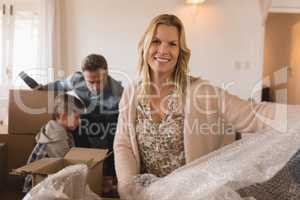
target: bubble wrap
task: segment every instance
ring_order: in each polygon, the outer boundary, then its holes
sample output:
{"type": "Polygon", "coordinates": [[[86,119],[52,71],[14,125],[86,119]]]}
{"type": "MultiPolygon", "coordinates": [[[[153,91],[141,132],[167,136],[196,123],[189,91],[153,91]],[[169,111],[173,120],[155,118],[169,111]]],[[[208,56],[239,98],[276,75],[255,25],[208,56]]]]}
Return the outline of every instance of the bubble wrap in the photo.
{"type": "Polygon", "coordinates": [[[158,178],[150,174],[146,174],[137,176],[130,182],[127,185],[129,192],[124,197],[125,199],[136,200],[236,200],[292,200],[300,199],[300,150],[300,128],[299,111],[289,114],[289,129],[285,132],[278,132],[274,130],[264,130],[209,154],[183,167],[176,170],[169,175],[163,178],[158,178]]]}
{"type": "Polygon", "coordinates": [[[87,166],[83,164],[79,164],[77,165],[72,165],[63,169],[60,171],[52,175],[50,175],[43,181],[34,187],[23,199],[24,200],[66,200],[101,200],[101,198],[99,197],[89,189],[86,182],[88,170],[87,166]]]}

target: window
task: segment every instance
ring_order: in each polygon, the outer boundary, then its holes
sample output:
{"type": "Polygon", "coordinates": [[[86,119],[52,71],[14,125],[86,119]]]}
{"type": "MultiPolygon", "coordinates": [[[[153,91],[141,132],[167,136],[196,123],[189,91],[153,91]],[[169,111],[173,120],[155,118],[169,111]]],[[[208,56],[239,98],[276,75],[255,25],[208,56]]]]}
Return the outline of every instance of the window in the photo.
{"type": "Polygon", "coordinates": [[[41,81],[41,73],[42,69],[39,63],[39,41],[41,36],[40,26],[41,28],[40,0],[7,0],[2,2],[1,24],[0,37],[1,35],[0,43],[1,47],[0,52],[1,56],[0,60],[1,66],[0,85],[4,85],[9,88],[22,85],[23,83],[18,77],[19,72],[24,70],[39,81],[41,81]]]}
{"type": "Polygon", "coordinates": [[[31,71],[34,75],[38,72],[34,72],[38,67],[38,54],[39,42],[38,42],[40,35],[39,36],[40,17],[38,4],[37,0],[30,2],[30,4],[26,7],[19,4],[16,5],[14,20],[14,30],[15,30],[13,42],[13,50],[12,52],[13,56],[11,73],[12,71],[12,80],[18,80],[17,77],[20,71],[24,70],[28,72],[31,71]]]}
{"type": "Polygon", "coordinates": [[[55,49],[60,49],[60,44],[54,44],[54,38],[60,38],[60,26],[55,26],[60,23],[60,0],[0,0],[0,134],[1,132],[2,123],[6,128],[8,123],[7,117],[8,99],[8,88],[28,88],[22,80],[18,77],[19,71],[24,71],[41,83],[45,83],[53,80],[53,76],[54,72],[53,63],[60,63],[59,57],[54,59],[55,49]]]}
{"type": "Polygon", "coordinates": [[[4,29],[5,29],[4,27],[5,23],[4,18],[5,20],[4,15],[4,6],[1,1],[1,3],[0,7],[1,5],[0,22],[0,67],[1,65],[0,70],[0,84],[4,82],[3,77],[5,73],[5,68],[3,67],[4,65],[4,61],[3,56],[4,58],[4,53],[3,49],[5,49],[4,42],[5,38],[4,40],[4,29]]]}

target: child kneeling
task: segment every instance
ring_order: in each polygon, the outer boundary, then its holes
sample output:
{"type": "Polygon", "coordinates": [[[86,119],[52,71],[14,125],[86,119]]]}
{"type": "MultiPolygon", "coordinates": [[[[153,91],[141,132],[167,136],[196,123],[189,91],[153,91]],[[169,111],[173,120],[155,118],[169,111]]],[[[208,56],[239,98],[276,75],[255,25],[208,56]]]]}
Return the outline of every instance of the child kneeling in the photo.
{"type": "MultiPolygon", "coordinates": [[[[63,158],[66,153],[74,146],[74,139],[71,132],[72,130],[76,129],[79,124],[79,113],[84,110],[84,106],[80,100],[73,96],[66,94],[60,94],[55,98],[53,116],[51,120],[45,125],[41,129],[39,133],[35,137],[37,143],[34,148],[27,162],[27,164],[31,163],[37,160],[44,158],[63,158]]],[[[28,193],[32,186],[32,176],[28,175],[25,179],[24,187],[23,188],[23,192],[28,193]]]]}

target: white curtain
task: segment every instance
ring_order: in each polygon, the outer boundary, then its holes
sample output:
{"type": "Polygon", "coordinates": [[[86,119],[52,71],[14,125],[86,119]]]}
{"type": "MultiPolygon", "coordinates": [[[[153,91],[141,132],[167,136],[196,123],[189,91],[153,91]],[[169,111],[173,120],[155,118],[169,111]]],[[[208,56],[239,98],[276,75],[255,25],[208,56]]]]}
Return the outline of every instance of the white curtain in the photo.
{"type": "Polygon", "coordinates": [[[60,70],[62,70],[61,57],[61,16],[61,0],[41,0],[41,16],[40,31],[41,35],[39,43],[40,54],[39,59],[39,63],[42,70],[46,70],[45,76],[47,75],[43,81],[47,82],[51,81],[56,78],[60,70]]]}

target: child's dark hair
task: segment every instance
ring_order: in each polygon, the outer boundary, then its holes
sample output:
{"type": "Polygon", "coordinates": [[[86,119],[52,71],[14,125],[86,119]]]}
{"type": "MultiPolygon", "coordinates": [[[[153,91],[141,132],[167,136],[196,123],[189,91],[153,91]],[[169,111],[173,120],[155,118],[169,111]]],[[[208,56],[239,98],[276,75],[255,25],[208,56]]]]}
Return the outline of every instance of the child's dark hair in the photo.
{"type": "Polygon", "coordinates": [[[91,54],[84,58],[84,59],[82,63],[82,71],[97,71],[99,69],[107,70],[107,62],[105,58],[101,55],[97,54],[91,54]]]}
{"type": "Polygon", "coordinates": [[[77,98],[71,95],[65,93],[61,94],[60,92],[55,98],[54,103],[54,107],[52,116],[53,120],[54,120],[58,119],[60,114],[62,113],[66,113],[68,114],[72,112],[82,113],[83,112],[85,107],[83,103],[77,98]]]}

